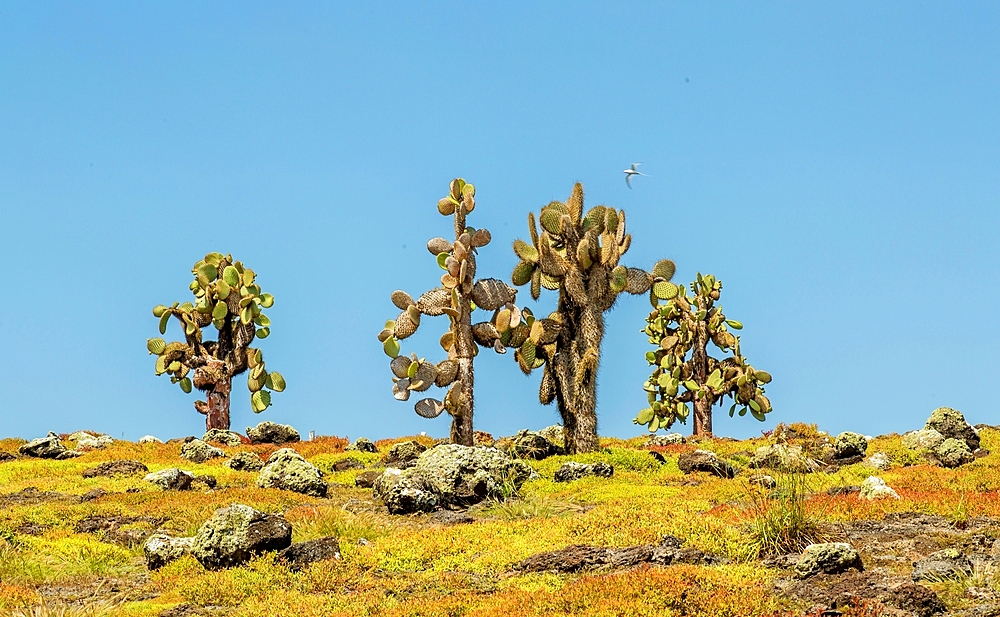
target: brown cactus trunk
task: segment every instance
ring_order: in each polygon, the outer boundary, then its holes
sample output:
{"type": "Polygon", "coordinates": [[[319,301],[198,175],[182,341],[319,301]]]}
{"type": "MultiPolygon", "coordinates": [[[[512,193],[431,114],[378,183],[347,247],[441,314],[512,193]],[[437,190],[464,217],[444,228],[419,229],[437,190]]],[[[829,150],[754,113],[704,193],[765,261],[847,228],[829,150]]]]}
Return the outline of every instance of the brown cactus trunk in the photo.
{"type": "Polygon", "coordinates": [[[569,316],[577,325],[562,329],[563,333],[574,333],[576,337],[559,345],[564,350],[556,359],[554,370],[557,382],[557,401],[563,422],[567,453],[572,454],[593,452],[599,449],[597,430],[596,395],[596,380],[600,346],[603,335],[603,315],[598,307],[592,305],[579,307],[566,304],[562,314],[569,316]],[[572,308],[579,308],[579,313],[571,312],[572,308]],[[588,358],[588,349],[593,351],[588,358]]]}
{"type": "MultiPolygon", "coordinates": [[[[454,327],[455,337],[455,355],[459,365],[457,379],[459,391],[450,433],[450,443],[467,446],[474,446],[473,423],[474,397],[474,379],[473,360],[475,353],[475,343],[472,332],[471,321],[471,309],[469,303],[468,291],[463,288],[464,284],[459,286],[459,316],[454,327]]],[[[465,205],[463,204],[456,208],[455,219],[456,242],[464,232],[466,215],[465,205]]]]}
{"type": "MultiPolygon", "coordinates": [[[[692,353],[692,379],[702,386],[707,382],[708,374],[708,361],[707,346],[709,338],[706,322],[700,321],[697,325],[692,353]]],[[[693,435],[700,436],[712,436],[712,398],[708,398],[696,398],[692,401],[693,405],[693,435]]],[[[698,310],[707,310],[708,306],[699,297],[698,310]]]]}
{"type": "Polygon", "coordinates": [[[214,389],[207,394],[206,430],[217,429],[230,430],[230,404],[231,378],[222,382],[216,383],[214,389]]]}

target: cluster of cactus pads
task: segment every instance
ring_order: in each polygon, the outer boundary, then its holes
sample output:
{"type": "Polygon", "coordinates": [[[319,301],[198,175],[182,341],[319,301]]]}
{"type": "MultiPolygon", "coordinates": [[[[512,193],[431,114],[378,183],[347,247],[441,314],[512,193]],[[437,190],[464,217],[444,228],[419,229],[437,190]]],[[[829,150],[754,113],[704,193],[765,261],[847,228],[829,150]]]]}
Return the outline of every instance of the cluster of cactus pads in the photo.
{"type": "Polygon", "coordinates": [[[262,292],[256,281],[256,273],[229,255],[211,252],[193,266],[194,281],[189,285],[197,301],[156,306],[152,312],[159,320],[159,332],[165,334],[171,317],[177,319],[184,331],[185,341],[168,343],[162,338],[147,339],[147,350],[157,357],[155,369],[157,375],[167,374],[186,393],[190,393],[193,387],[205,392],[207,401],[195,401],[196,411],[205,415],[207,429],[229,429],[230,394],[232,378],[247,371],[253,412],[263,412],[271,403],[271,391],[279,392],[285,389],[285,380],[278,372],[267,372],[260,349],[249,347],[255,338],[265,339],[270,333],[270,320],[262,311],[274,305],[273,295],[262,292]],[[202,329],[211,324],[218,330],[217,341],[204,341],[202,329]]]}
{"type": "Polygon", "coordinates": [[[542,208],[538,220],[542,231],[537,230],[534,213],[527,215],[531,243],[516,240],[512,248],[521,261],[511,274],[514,286],[530,285],[531,297],[537,300],[542,288],[559,292],[558,308],[547,317],[535,320],[527,310],[521,311],[522,325],[515,329],[506,344],[516,348],[515,359],[526,374],[536,369],[543,370],[539,394],[540,402],[546,405],[556,401],[562,417],[568,453],[592,452],[598,449],[596,406],[596,379],[604,330],[604,313],[614,306],[619,293],[642,294],[649,292],[655,304],[658,293],[664,294],[675,267],[669,260],[660,261],[651,273],[638,268],[629,268],[618,263],[631,244],[631,235],[626,232],[625,211],[599,205],[584,213],[583,185],[577,183],[567,202],[553,202],[542,208]]]}
{"type": "Polygon", "coordinates": [[[691,411],[689,404],[694,408],[694,435],[710,434],[712,430],[711,407],[727,395],[735,400],[728,413],[733,416],[739,406],[740,417],[748,412],[762,422],[772,406],[764,393],[763,385],[771,382],[771,376],[766,372],[754,369],[741,354],[739,337],[732,334],[728,329],[740,330],[743,324],[726,318],[721,307],[714,304],[720,298],[722,283],[711,275],[703,276],[699,273],[691,286],[693,297],[688,298],[685,288],[664,283],[655,295],[667,302],[661,306],[657,300],[643,330],[657,350],[646,353],[647,361],[655,368],[644,386],[650,406],[640,412],[634,423],[647,426],[651,432],[671,426],[676,419],[685,422],[691,411]],[[719,360],[707,355],[708,341],[723,351],[731,351],[734,356],[719,360]]]}
{"type": "Polygon", "coordinates": [[[428,291],[415,300],[406,292],[397,290],[391,294],[392,303],[402,311],[395,320],[388,321],[378,337],[390,359],[390,368],[393,374],[393,394],[397,400],[407,401],[411,392],[423,392],[434,386],[448,389],[443,399],[423,398],[415,403],[415,413],[431,419],[446,411],[452,416],[451,443],[472,446],[473,442],[474,373],[473,360],[480,346],[504,353],[515,332],[524,332],[523,314],[515,305],[516,291],[500,280],[488,278],[476,280],[476,251],[490,243],[491,235],[486,229],[467,228],[466,215],[475,209],[475,187],[459,178],[451,181],[449,194],[438,202],[438,210],[442,215],[454,217],[454,241],[439,237],[431,239],[426,246],[442,269],[441,286],[428,291]],[[441,345],[448,357],[437,364],[414,355],[401,355],[399,342],[415,333],[423,316],[443,316],[449,318],[449,327],[440,339],[441,345]],[[491,321],[473,324],[471,316],[476,308],[493,312],[491,321]]]}

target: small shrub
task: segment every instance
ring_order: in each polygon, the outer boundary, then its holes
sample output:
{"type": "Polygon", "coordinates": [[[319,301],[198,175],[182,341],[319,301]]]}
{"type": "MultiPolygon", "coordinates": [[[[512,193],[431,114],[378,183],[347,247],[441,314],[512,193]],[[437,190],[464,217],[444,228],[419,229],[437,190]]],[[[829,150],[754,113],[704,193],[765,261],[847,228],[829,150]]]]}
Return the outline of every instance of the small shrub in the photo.
{"type": "Polygon", "coordinates": [[[806,502],[809,492],[804,474],[778,474],[776,488],[771,492],[747,485],[750,518],[747,524],[748,541],[746,549],[748,558],[757,558],[768,555],[777,555],[795,552],[821,539],[817,520],[806,511],[806,502]]]}

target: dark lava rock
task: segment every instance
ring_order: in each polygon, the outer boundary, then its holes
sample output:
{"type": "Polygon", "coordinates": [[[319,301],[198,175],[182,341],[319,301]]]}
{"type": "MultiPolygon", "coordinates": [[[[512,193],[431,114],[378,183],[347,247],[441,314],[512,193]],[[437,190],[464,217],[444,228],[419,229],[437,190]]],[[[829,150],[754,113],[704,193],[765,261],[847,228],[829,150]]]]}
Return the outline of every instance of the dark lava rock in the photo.
{"type": "Polygon", "coordinates": [[[911,575],[913,581],[933,581],[966,576],[970,576],[973,570],[972,563],[960,550],[953,548],[948,548],[943,550],[937,551],[920,560],[913,562],[914,569],[911,575]]]}
{"type": "Polygon", "coordinates": [[[116,460],[103,463],[84,471],[82,475],[85,478],[90,478],[102,476],[110,477],[117,475],[133,475],[150,473],[148,467],[144,464],[138,461],[132,460],[116,460]]]}
{"type": "Polygon", "coordinates": [[[934,591],[924,586],[910,583],[900,583],[889,587],[886,601],[887,603],[900,609],[909,611],[918,617],[931,617],[936,614],[944,612],[947,608],[934,591]]]}
{"type": "Polygon", "coordinates": [[[79,497],[79,501],[82,503],[94,500],[104,496],[108,494],[108,491],[103,488],[99,487],[86,492],[79,497]]]}
{"type": "Polygon", "coordinates": [[[827,490],[827,494],[833,496],[843,495],[860,494],[861,486],[841,486],[831,487],[827,490]]]}
{"type": "Polygon", "coordinates": [[[380,471],[367,471],[359,474],[355,479],[355,486],[362,488],[372,488],[376,480],[384,473],[380,471]]]}
{"type": "Polygon", "coordinates": [[[145,516],[112,516],[90,515],[77,522],[74,529],[78,533],[89,533],[97,535],[102,541],[129,547],[134,547],[141,544],[152,535],[156,527],[163,523],[165,519],[145,516]]]}
{"type": "Polygon", "coordinates": [[[586,476],[592,476],[608,478],[612,477],[615,469],[609,464],[600,462],[591,464],[584,464],[576,462],[568,462],[560,466],[554,475],[555,482],[568,482],[580,479],[586,476]]]}
{"type": "Polygon", "coordinates": [[[502,439],[498,442],[503,450],[515,458],[530,458],[536,460],[540,460],[556,454],[562,454],[562,450],[538,432],[526,430],[521,430],[514,436],[502,439]]]}
{"type": "Polygon", "coordinates": [[[31,505],[53,501],[57,501],[69,498],[71,496],[57,492],[46,492],[40,491],[35,487],[26,487],[20,491],[13,493],[0,494],[0,508],[11,506],[31,505]]]}
{"type": "Polygon", "coordinates": [[[395,444],[384,458],[384,464],[388,467],[400,469],[405,469],[414,466],[421,453],[428,449],[414,440],[395,444]]]}
{"type": "Polygon", "coordinates": [[[459,524],[465,524],[475,522],[474,518],[466,512],[462,511],[438,510],[428,516],[427,522],[434,524],[438,524],[447,526],[459,524]]]}
{"type": "Polygon", "coordinates": [[[246,431],[247,436],[253,444],[268,443],[280,445],[282,444],[300,441],[300,435],[296,429],[289,425],[279,424],[268,421],[260,422],[256,427],[248,427],[246,431]]]}
{"type": "Polygon", "coordinates": [[[333,464],[332,471],[339,472],[351,469],[359,469],[364,468],[365,464],[354,458],[345,458],[333,464]]]}
{"type": "Polygon", "coordinates": [[[650,450],[649,453],[658,463],[662,464],[666,463],[666,459],[663,455],[658,452],[650,450]]]}
{"type": "Polygon", "coordinates": [[[680,563],[699,565],[711,565],[725,562],[721,559],[694,548],[680,548],[680,541],[672,536],[667,536],[657,545],[640,545],[623,548],[610,548],[580,545],[569,546],[563,549],[541,553],[531,556],[514,566],[514,571],[527,572],[553,571],[563,573],[598,570],[619,570],[645,563],[663,566],[680,563]]]}
{"type": "Polygon", "coordinates": [[[17,459],[17,456],[11,453],[4,451],[0,451],[0,462],[5,462],[17,459]]]}
{"type": "Polygon", "coordinates": [[[51,526],[32,522],[24,522],[15,529],[16,533],[23,535],[40,536],[51,526]]]}
{"type": "Polygon", "coordinates": [[[350,450],[355,450],[361,452],[376,453],[378,452],[377,448],[373,442],[366,438],[360,437],[352,444],[345,449],[350,450]]]}
{"type": "Polygon", "coordinates": [[[192,482],[194,483],[198,483],[202,484],[209,489],[215,489],[217,485],[217,480],[215,476],[209,475],[194,475],[192,482]]]}
{"type": "Polygon", "coordinates": [[[236,566],[246,562],[254,555],[267,551],[279,551],[290,546],[292,529],[291,524],[281,516],[262,513],[249,506],[238,504],[219,509],[201,527],[192,540],[189,552],[206,568],[210,570],[236,566]]]}
{"type": "Polygon", "coordinates": [[[704,450],[696,450],[692,452],[681,454],[678,460],[678,466],[684,473],[703,472],[707,472],[720,477],[730,479],[736,476],[736,470],[727,462],[721,459],[712,452],[704,450]]]}
{"type": "Polygon", "coordinates": [[[53,432],[49,432],[47,436],[43,438],[34,439],[19,447],[18,452],[23,455],[40,458],[49,458],[54,459],[64,454],[68,450],[62,444],[58,435],[53,432]]]}
{"type": "Polygon", "coordinates": [[[297,571],[312,563],[332,559],[341,559],[339,544],[337,537],[330,536],[294,544],[278,552],[278,559],[285,561],[289,564],[290,569],[297,571]]]}
{"type": "Polygon", "coordinates": [[[166,440],[166,444],[186,444],[199,438],[192,436],[188,436],[181,438],[174,438],[166,440]]]}

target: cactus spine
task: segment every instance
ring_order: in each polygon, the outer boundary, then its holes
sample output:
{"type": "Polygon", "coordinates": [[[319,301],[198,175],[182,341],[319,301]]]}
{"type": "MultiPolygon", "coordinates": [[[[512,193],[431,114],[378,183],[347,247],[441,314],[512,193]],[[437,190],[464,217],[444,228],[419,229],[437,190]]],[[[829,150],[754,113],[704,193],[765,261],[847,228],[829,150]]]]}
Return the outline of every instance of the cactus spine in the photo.
{"type": "Polygon", "coordinates": [[[531,243],[516,240],[512,248],[521,260],[512,273],[512,283],[517,286],[529,284],[532,298],[537,300],[543,287],[560,292],[557,309],[546,318],[537,320],[527,312],[527,333],[514,355],[525,374],[539,368],[543,371],[539,394],[540,403],[547,404],[556,401],[563,421],[567,451],[572,454],[598,450],[596,403],[596,379],[604,330],[604,313],[614,305],[619,293],[644,294],[656,283],[670,280],[673,263],[665,260],[658,265],[662,271],[670,270],[669,277],[657,276],[637,268],[628,268],[618,263],[631,244],[631,235],[625,232],[625,212],[600,205],[583,212],[583,186],[577,182],[567,202],[553,202],[542,208],[538,220],[542,229],[540,235],[532,212],[527,216],[531,243]]]}
{"type": "Polygon", "coordinates": [[[285,390],[285,380],[279,373],[266,371],[261,350],[249,347],[254,338],[266,338],[270,332],[270,320],[262,310],[273,306],[274,297],[261,291],[254,272],[230,256],[211,252],[193,266],[194,281],[189,285],[197,302],[154,307],[153,315],[159,319],[159,334],[165,334],[171,317],[177,319],[184,331],[186,341],[167,343],[161,338],[147,339],[147,351],[157,357],[155,368],[157,375],[166,374],[186,393],[190,393],[193,387],[206,392],[206,401],[195,401],[195,409],[206,416],[206,429],[230,429],[230,398],[232,378],[249,370],[248,387],[251,393],[251,408],[258,414],[271,405],[271,393],[285,390]],[[218,332],[217,341],[204,341],[202,328],[213,324],[218,332]]]}
{"type": "Polygon", "coordinates": [[[475,187],[458,177],[451,182],[449,194],[438,202],[438,211],[444,216],[453,216],[455,239],[432,238],[426,246],[445,272],[441,278],[441,286],[427,291],[415,301],[404,291],[393,291],[392,302],[402,311],[397,318],[386,323],[378,337],[386,354],[391,358],[390,367],[393,373],[393,394],[396,399],[406,401],[412,391],[423,392],[433,385],[448,389],[443,401],[425,397],[414,405],[416,414],[432,419],[446,410],[452,417],[451,443],[473,446],[474,377],[473,360],[480,346],[491,347],[499,353],[506,353],[505,342],[510,340],[511,330],[520,321],[520,311],[514,304],[516,291],[497,279],[475,279],[477,251],[492,239],[488,230],[466,227],[466,217],[475,207],[475,187]],[[419,327],[421,315],[432,316],[448,315],[449,327],[439,341],[448,358],[435,365],[413,354],[408,357],[400,354],[399,341],[412,335],[419,327]],[[472,311],[477,308],[494,312],[491,321],[472,324],[472,311]]]}
{"type": "Polygon", "coordinates": [[[647,361],[655,368],[644,386],[650,406],[640,412],[634,423],[648,426],[651,432],[670,427],[678,419],[685,422],[691,411],[689,404],[694,408],[693,435],[712,434],[712,406],[727,396],[735,400],[728,413],[732,417],[739,406],[739,415],[744,416],[748,412],[759,421],[765,421],[765,414],[771,411],[771,403],[764,394],[763,386],[772,380],[767,372],[754,369],[741,354],[739,337],[728,331],[742,329],[742,323],[725,318],[721,307],[714,304],[720,299],[722,284],[712,275],[699,275],[691,285],[693,297],[688,298],[684,288],[669,284],[660,286],[651,297],[654,308],[647,318],[644,332],[656,349],[646,353],[647,361]],[[721,361],[707,355],[708,342],[734,355],[721,361]],[[660,299],[668,301],[662,306],[658,305],[660,299]]]}

